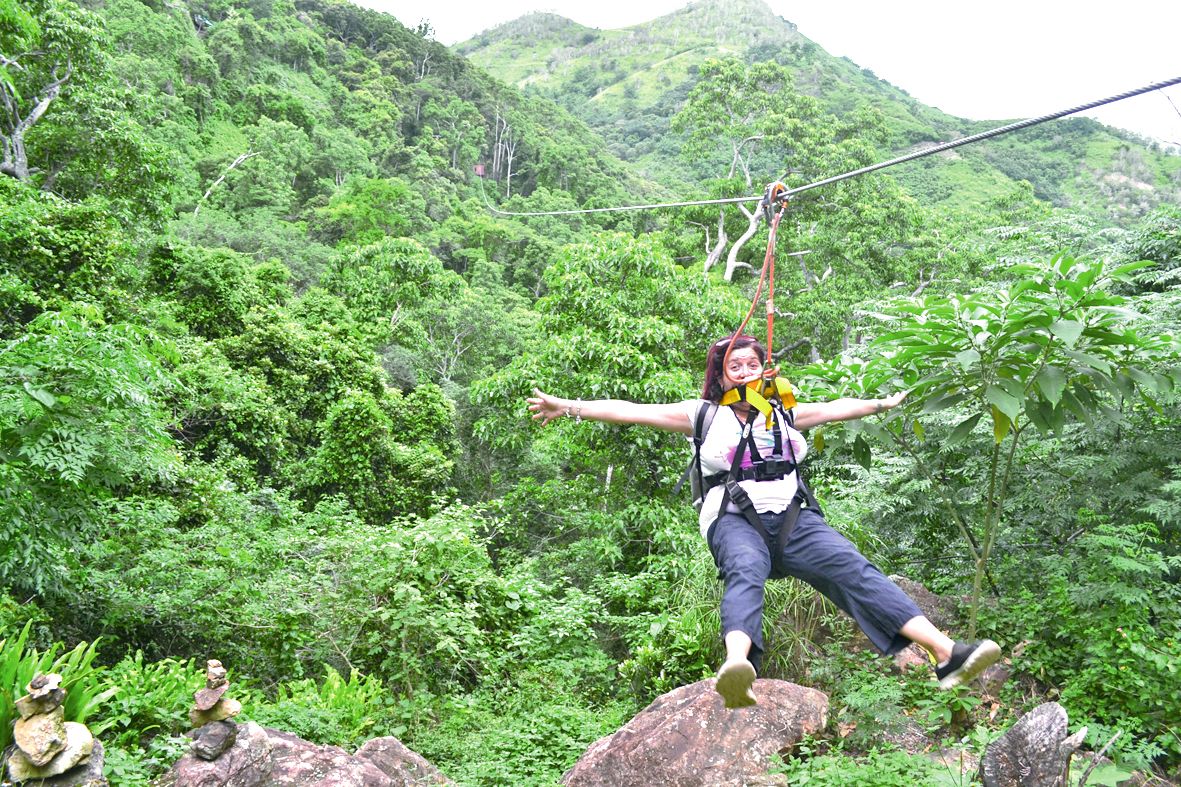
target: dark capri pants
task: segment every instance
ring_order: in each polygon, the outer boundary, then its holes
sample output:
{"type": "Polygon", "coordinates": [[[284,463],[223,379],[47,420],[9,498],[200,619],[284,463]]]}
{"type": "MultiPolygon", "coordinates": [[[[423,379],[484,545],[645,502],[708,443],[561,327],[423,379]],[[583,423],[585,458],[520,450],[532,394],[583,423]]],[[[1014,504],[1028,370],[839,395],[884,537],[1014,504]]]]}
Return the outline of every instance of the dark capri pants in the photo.
{"type": "Polygon", "coordinates": [[[753,640],[749,660],[760,672],[763,653],[762,621],[766,580],[791,576],[808,583],[852,617],[876,648],[891,655],[910,644],[910,640],[898,632],[904,624],[922,613],[913,601],[860,553],[849,540],[829,526],[817,511],[805,508],[801,511],[778,566],[772,566],[771,549],[787,512],[759,514],[771,540],[770,544],[741,513],[724,513],[709,529],[707,539],[725,585],[721,605],[722,634],[736,630],[744,631],[753,640]]]}

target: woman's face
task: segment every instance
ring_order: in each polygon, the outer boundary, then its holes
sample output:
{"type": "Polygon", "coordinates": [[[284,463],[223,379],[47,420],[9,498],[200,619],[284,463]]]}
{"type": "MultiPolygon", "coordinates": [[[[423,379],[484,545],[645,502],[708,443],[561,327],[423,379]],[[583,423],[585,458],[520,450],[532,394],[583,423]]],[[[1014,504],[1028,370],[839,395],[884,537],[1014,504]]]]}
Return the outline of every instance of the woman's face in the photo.
{"type": "Polygon", "coordinates": [[[753,346],[739,349],[735,349],[725,363],[723,370],[723,390],[727,390],[737,387],[757,378],[761,373],[763,364],[753,346]]]}

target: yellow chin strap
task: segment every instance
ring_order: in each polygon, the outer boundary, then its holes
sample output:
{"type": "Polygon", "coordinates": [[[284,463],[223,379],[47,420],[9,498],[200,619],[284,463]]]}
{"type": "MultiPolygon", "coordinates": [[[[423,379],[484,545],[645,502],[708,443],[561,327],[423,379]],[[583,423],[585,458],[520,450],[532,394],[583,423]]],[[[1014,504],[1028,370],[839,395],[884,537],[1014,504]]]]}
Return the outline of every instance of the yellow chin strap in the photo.
{"type": "Polygon", "coordinates": [[[777,377],[773,380],[761,379],[752,381],[743,386],[726,391],[720,399],[720,405],[732,405],[744,400],[766,417],[767,428],[771,428],[773,421],[773,410],[769,398],[779,398],[785,410],[790,409],[797,404],[789,381],[782,377],[777,377]]]}

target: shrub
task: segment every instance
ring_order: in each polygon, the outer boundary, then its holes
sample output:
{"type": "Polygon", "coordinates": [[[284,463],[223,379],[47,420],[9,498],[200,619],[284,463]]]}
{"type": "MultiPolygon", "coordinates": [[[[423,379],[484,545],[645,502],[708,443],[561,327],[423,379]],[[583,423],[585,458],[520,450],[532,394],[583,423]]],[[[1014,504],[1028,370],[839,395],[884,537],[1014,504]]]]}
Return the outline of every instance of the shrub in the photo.
{"type": "Polygon", "coordinates": [[[305,679],[279,684],[275,701],[253,703],[245,710],[253,720],[265,725],[288,731],[313,742],[353,749],[368,739],[379,736],[401,734],[402,728],[395,726],[399,704],[377,676],[363,676],[354,669],[346,680],[334,667],[324,665],[324,680],[305,679]]]}
{"type": "Polygon", "coordinates": [[[1181,567],[1181,559],[1163,554],[1157,543],[1157,530],[1153,524],[1114,524],[1083,511],[1079,522],[1086,530],[1066,555],[1050,555],[1040,563],[1039,581],[991,612],[994,631],[1026,644],[1013,665],[1061,691],[1061,701],[1074,718],[1085,718],[1155,740],[1158,752],[1168,752],[1173,759],[1181,755],[1181,743],[1169,730],[1181,701],[1181,618],[1177,612],[1181,593],[1169,574],[1181,567]]]}

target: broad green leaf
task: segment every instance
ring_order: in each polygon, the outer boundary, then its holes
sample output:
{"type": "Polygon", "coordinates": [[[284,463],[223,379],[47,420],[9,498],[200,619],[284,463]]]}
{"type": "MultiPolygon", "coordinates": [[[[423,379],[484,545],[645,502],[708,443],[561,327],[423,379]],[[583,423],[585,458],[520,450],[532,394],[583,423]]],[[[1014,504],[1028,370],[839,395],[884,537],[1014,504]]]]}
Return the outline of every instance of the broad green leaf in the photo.
{"type": "Polygon", "coordinates": [[[1125,279],[1129,273],[1156,265],[1157,263],[1151,260],[1143,260],[1135,262],[1129,263],[1117,267],[1110,272],[1112,278],[1125,279]]]}
{"type": "Polygon", "coordinates": [[[1109,362],[1093,354],[1076,351],[1068,350],[1063,353],[1083,366],[1100,371],[1105,374],[1110,374],[1111,370],[1111,366],[1109,362]]]}
{"type": "MultiPolygon", "coordinates": [[[[1093,423],[1094,408],[1085,406],[1076,396],[1072,390],[1069,389],[1064,392],[1062,402],[1064,406],[1089,425],[1093,423]]],[[[1082,392],[1087,390],[1081,386],[1074,389],[1078,391],[1082,392]]]]}
{"type": "Polygon", "coordinates": [[[1083,331],[1084,327],[1082,323],[1074,320],[1061,319],[1052,323],[1049,329],[1052,334],[1061,340],[1068,347],[1073,348],[1083,331]]]}
{"type": "Polygon", "coordinates": [[[925,441],[925,429],[917,418],[912,422],[912,428],[916,437],[921,441],[925,441]]]}
{"type": "Polygon", "coordinates": [[[1066,383],[1066,377],[1063,371],[1054,365],[1045,365],[1038,373],[1035,379],[1035,384],[1047,401],[1056,407],[1061,400],[1066,383]]]}
{"type": "Polygon", "coordinates": [[[25,381],[24,386],[26,393],[41,404],[48,409],[53,409],[56,404],[56,399],[51,393],[43,389],[35,388],[29,383],[25,381]]]}
{"type": "Polygon", "coordinates": [[[1015,419],[1021,408],[1021,399],[1007,391],[999,385],[988,385],[985,394],[985,399],[991,404],[1008,416],[1010,420],[1015,419]]]}
{"type": "Polygon", "coordinates": [[[816,452],[820,452],[823,451],[825,444],[823,433],[823,431],[818,429],[812,437],[813,446],[816,452]]]}
{"type": "Polygon", "coordinates": [[[981,357],[979,352],[974,347],[960,352],[955,355],[956,360],[960,365],[962,369],[966,371],[970,369],[972,365],[978,363],[981,357]]]}
{"type": "Polygon", "coordinates": [[[1065,425],[1066,421],[1066,414],[1064,406],[1060,405],[1050,409],[1048,418],[1050,425],[1055,432],[1061,432],[1065,425]]]}
{"type": "Polygon", "coordinates": [[[961,422],[954,428],[947,441],[948,446],[957,445],[965,439],[976,425],[983,414],[977,413],[961,422]]]}
{"type": "Polygon", "coordinates": [[[1012,429],[1013,423],[1009,417],[995,406],[990,409],[993,420],[994,441],[999,444],[1012,429]]]}
{"type": "Polygon", "coordinates": [[[923,402],[923,405],[920,411],[921,414],[930,414],[949,407],[963,399],[962,395],[953,395],[941,394],[927,397],[923,402]]]}
{"type": "Polygon", "coordinates": [[[1141,369],[1135,367],[1131,367],[1126,370],[1131,379],[1135,381],[1136,385],[1150,393],[1159,393],[1158,382],[1157,377],[1148,373],[1141,369]]]}
{"type": "Polygon", "coordinates": [[[1084,288],[1089,287],[1094,281],[1102,270],[1102,264],[1094,264],[1079,273],[1077,280],[1084,288]]]}
{"type": "Polygon", "coordinates": [[[1082,405],[1093,413],[1098,407],[1098,402],[1093,392],[1083,385],[1075,385],[1072,390],[1074,395],[1082,405]]]}
{"type": "Polygon", "coordinates": [[[1053,408],[1045,401],[1031,398],[1026,400],[1025,405],[1025,413],[1030,422],[1042,433],[1046,433],[1050,431],[1051,427],[1048,412],[1053,408]]]}
{"type": "Polygon", "coordinates": [[[1121,395],[1126,398],[1132,398],[1135,394],[1135,385],[1133,379],[1127,374],[1121,372],[1114,375],[1113,380],[1115,386],[1121,395]]]}
{"type": "Polygon", "coordinates": [[[869,444],[860,433],[856,438],[852,446],[853,450],[854,458],[864,469],[869,470],[871,465],[871,449],[869,444]]]}

